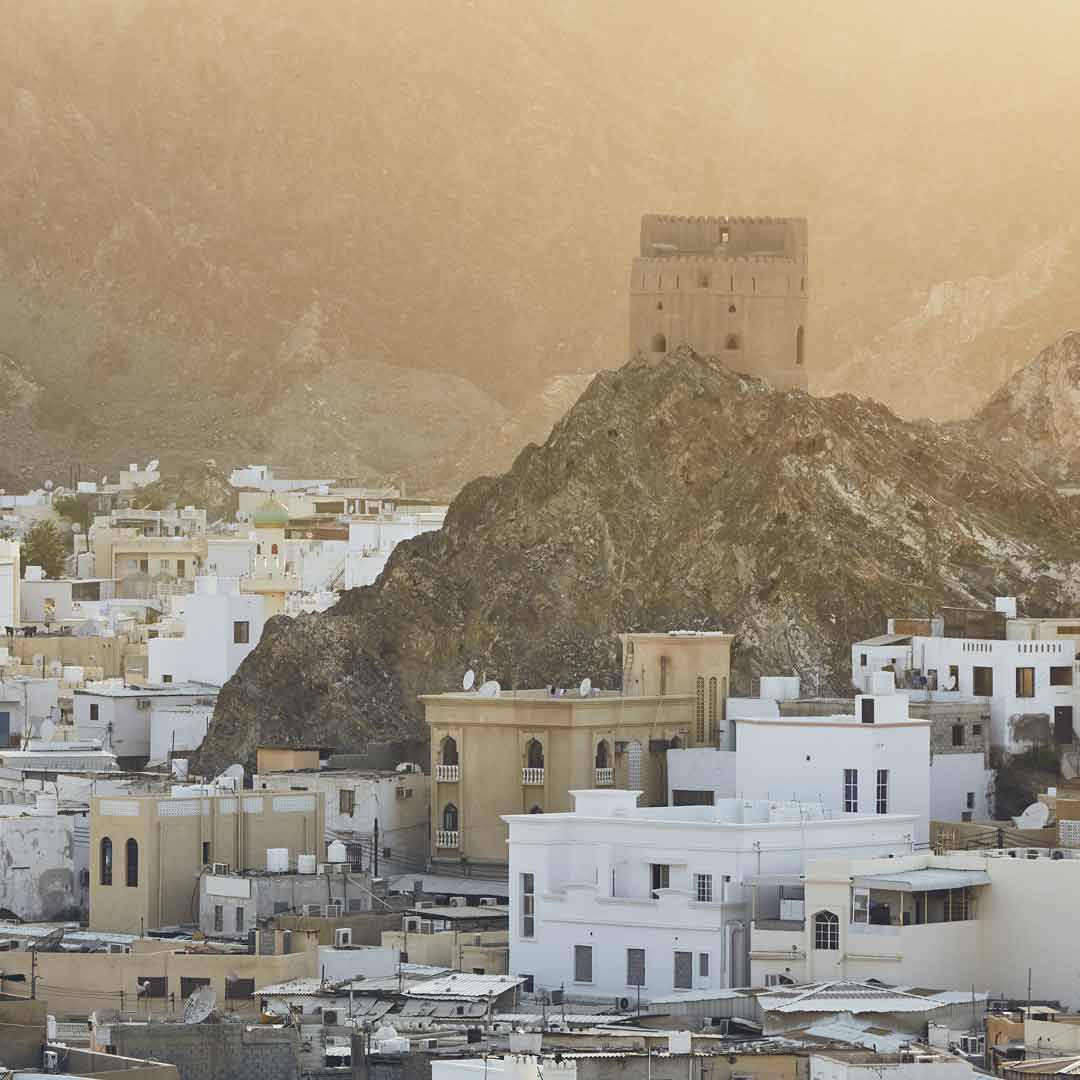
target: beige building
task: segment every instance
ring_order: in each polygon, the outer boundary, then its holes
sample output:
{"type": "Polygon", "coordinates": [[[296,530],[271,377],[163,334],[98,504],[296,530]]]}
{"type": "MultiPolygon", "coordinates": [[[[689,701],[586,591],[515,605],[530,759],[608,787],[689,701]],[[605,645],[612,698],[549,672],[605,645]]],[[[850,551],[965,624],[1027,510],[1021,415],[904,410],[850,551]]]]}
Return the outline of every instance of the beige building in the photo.
{"type": "Polygon", "coordinates": [[[209,985],[217,992],[218,1007],[225,1011],[255,1012],[258,1003],[251,995],[262,987],[293,979],[316,977],[318,965],[318,943],[315,934],[257,931],[273,940],[260,940],[255,954],[205,943],[139,938],[104,952],[37,952],[18,950],[4,952],[4,977],[24,976],[28,987],[32,973],[37,976],[39,991],[48,997],[49,1010],[58,1016],[87,1016],[90,1012],[106,1010],[147,1014],[169,1014],[181,1010],[187,997],[202,985],[209,985]]]}
{"type": "Polygon", "coordinates": [[[808,310],[808,238],[805,218],[735,217],[683,217],[648,214],[641,219],[640,255],[633,260],[630,284],[630,354],[662,355],[686,343],[702,354],[718,357],[732,370],[766,378],[780,389],[807,389],[805,332],[808,310]]]}
{"type": "Polygon", "coordinates": [[[431,848],[433,862],[465,862],[502,868],[507,864],[507,831],[503,814],[571,812],[570,790],[616,787],[643,791],[642,805],[663,805],[666,799],[666,752],[668,748],[714,744],[720,730],[730,669],[731,634],[675,631],[668,634],[623,634],[623,692],[592,692],[583,698],[576,687],[563,693],[540,690],[504,692],[492,698],[470,691],[422,696],[431,744],[431,848]]]}
{"type": "Polygon", "coordinates": [[[190,925],[197,921],[198,881],[203,871],[228,866],[231,870],[266,869],[267,849],[288,848],[291,865],[302,855],[312,855],[321,860],[324,852],[325,817],[322,794],[314,792],[269,794],[242,792],[224,795],[195,793],[166,796],[99,796],[91,799],[90,828],[90,925],[92,929],[134,934],[165,926],[190,925]]]}

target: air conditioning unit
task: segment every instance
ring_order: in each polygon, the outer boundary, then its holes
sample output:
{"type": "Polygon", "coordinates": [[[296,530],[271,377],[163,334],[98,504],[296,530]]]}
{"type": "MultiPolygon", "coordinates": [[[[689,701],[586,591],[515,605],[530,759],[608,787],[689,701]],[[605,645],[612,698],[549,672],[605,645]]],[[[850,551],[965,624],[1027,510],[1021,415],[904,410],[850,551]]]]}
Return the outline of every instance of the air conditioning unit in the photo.
{"type": "Polygon", "coordinates": [[[322,905],[316,904],[304,904],[302,909],[305,916],[312,917],[317,917],[322,915],[323,911],[322,905]]]}
{"type": "Polygon", "coordinates": [[[452,907],[467,907],[467,899],[463,896],[453,896],[449,898],[449,905],[452,907]]]}
{"type": "Polygon", "coordinates": [[[225,863],[212,863],[212,873],[215,875],[228,875],[230,870],[229,864],[225,863]]]}
{"type": "Polygon", "coordinates": [[[352,932],[351,928],[339,928],[335,930],[335,948],[348,948],[352,946],[352,932]]]}
{"type": "Polygon", "coordinates": [[[337,1026],[339,1021],[338,1018],[338,1010],[334,1009],[324,1009],[322,1016],[324,1026],[337,1026]]]}
{"type": "Polygon", "coordinates": [[[118,943],[109,943],[107,947],[108,954],[129,954],[133,951],[131,945],[118,943]]]}
{"type": "Polygon", "coordinates": [[[629,998],[625,997],[620,997],[615,999],[615,1008],[619,1011],[626,1011],[630,1009],[631,1003],[629,998]]]}
{"type": "Polygon", "coordinates": [[[408,917],[404,919],[404,932],[408,933],[410,932],[419,933],[421,929],[421,919],[418,917],[408,917]]]}
{"type": "Polygon", "coordinates": [[[980,1035],[961,1035],[959,1043],[962,1054],[977,1055],[983,1053],[984,1047],[984,1038],[980,1035]]]}
{"type": "Polygon", "coordinates": [[[498,905],[498,900],[494,897],[481,897],[479,903],[481,907],[492,907],[498,905]]]}
{"type": "Polygon", "coordinates": [[[426,1038],[419,1041],[419,1049],[433,1050],[438,1048],[438,1038],[426,1038]]]}
{"type": "Polygon", "coordinates": [[[45,1072],[50,1073],[56,1073],[59,1069],[59,1054],[55,1051],[45,1051],[43,1055],[43,1067],[45,1072]]]}
{"type": "Polygon", "coordinates": [[[432,901],[418,901],[415,905],[415,909],[427,909],[435,907],[435,903],[432,901]]]}

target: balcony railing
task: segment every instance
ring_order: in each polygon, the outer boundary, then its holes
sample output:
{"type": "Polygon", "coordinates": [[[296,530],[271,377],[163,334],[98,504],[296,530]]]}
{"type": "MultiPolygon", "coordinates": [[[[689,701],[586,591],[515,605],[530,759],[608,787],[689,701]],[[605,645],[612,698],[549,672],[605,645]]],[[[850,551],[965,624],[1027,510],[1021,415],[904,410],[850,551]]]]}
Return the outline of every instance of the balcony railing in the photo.
{"type": "Polygon", "coordinates": [[[595,783],[597,787],[606,786],[612,786],[614,783],[614,769],[610,767],[606,768],[595,768],[595,783]]]}
{"type": "Polygon", "coordinates": [[[544,768],[536,768],[524,767],[522,770],[522,781],[523,785],[532,786],[542,786],[544,783],[544,768]]]}
{"type": "Polygon", "coordinates": [[[459,849],[459,832],[455,830],[437,830],[435,836],[436,847],[440,849],[459,849]]]}
{"type": "Polygon", "coordinates": [[[436,777],[437,781],[446,782],[457,782],[459,779],[459,764],[450,765],[440,764],[436,766],[436,777]]]}

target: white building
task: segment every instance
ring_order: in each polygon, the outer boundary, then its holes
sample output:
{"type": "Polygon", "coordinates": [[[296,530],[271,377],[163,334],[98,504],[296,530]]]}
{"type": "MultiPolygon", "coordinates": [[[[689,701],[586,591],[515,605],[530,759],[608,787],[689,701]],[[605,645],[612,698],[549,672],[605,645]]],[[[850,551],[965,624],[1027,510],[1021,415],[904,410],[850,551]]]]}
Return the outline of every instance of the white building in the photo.
{"type": "Polygon", "coordinates": [[[60,720],[59,691],[59,679],[54,677],[42,678],[27,676],[0,677],[0,749],[13,745],[20,746],[29,738],[46,737],[52,734],[60,720]]]}
{"type": "Polygon", "coordinates": [[[195,593],[173,598],[173,617],[182,625],[182,636],[151,638],[148,643],[149,681],[155,683],[191,681],[221,686],[229,680],[260,639],[264,622],[264,603],[262,597],[241,593],[236,579],[203,576],[195,580],[195,593]]]}
{"type": "Polygon", "coordinates": [[[417,765],[403,765],[396,771],[333,769],[257,774],[252,778],[254,790],[289,791],[293,790],[320,791],[325,797],[326,841],[340,840],[352,848],[350,861],[366,867],[372,859],[372,843],[378,822],[379,876],[420,870],[426,867],[429,850],[429,780],[417,765]]]}
{"type": "Polygon", "coordinates": [[[76,739],[99,744],[115,753],[124,767],[140,767],[148,761],[151,751],[151,718],[153,705],[214,707],[218,687],[201,684],[176,682],[172,685],[129,687],[116,679],[106,682],[91,683],[73,692],[73,717],[76,739]]]}
{"type": "Polygon", "coordinates": [[[1072,851],[1030,853],[1021,851],[866,859],[856,856],[810,861],[803,878],[758,887],[761,894],[774,887],[798,890],[803,897],[803,912],[778,919],[768,896],[759,895],[751,933],[751,979],[755,985],[849,978],[915,986],[948,986],[989,991],[996,997],[1023,999],[1028,995],[1028,971],[1032,976],[1031,993],[1036,1000],[1057,1000],[1073,1010],[1080,1002],[1080,909],[1074,900],[1080,893],[1080,860],[1072,851]]]}
{"type": "Polygon", "coordinates": [[[6,627],[20,625],[20,546],[17,541],[0,539],[0,633],[6,627]]]}
{"type": "Polygon", "coordinates": [[[931,798],[930,722],[909,716],[907,696],[891,692],[891,676],[886,672],[878,675],[876,693],[855,697],[855,713],[818,716],[781,716],[776,701],[728,699],[728,725],[735,730],[736,751],[699,748],[668,750],[669,802],[676,805],[708,802],[733,797],[750,800],[785,800],[818,805],[834,814],[909,814],[917,816],[916,845],[928,842],[931,798]]]}
{"type": "Polygon", "coordinates": [[[969,619],[889,620],[889,632],[852,645],[852,680],[857,690],[865,689],[876,672],[894,670],[898,687],[917,700],[941,702],[984,702],[990,705],[992,745],[1010,753],[1020,753],[1034,746],[1074,742],[1080,691],[1080,669],[1075,662],[1080,641],[1080,619],[1033,619],[1013,617],[1015,602],[999,597],[998,612],[972,612],[969,619]],[[975,625],[995,637],[963,636],[975,625]]]}
{"type": "Polygon", "coordinates": [[[175,756],[185,756],[202,745],[213,717],[214,704],[179,704],[168,701],[152,701],[150,712],[150,749],[148,766],[167,764],[175,756]]]}
{"type": "Polygon", "coordinates": [[[750,882],[764,875],[801,872],[807,861],[835,851],[883,855],[909,853],[918,819],[914,815],[834,815],[817,807],[727,799],[714,806],[638,808],[639,793],[620,790],[572,791],[576,809],[571,813],[508,816],[511,906],[510,969],[540,988],[564,988],[573,994],[612,999],[640,995],[643,1000],[680,991],[747,985],[750,882]]]}
{"type": "Polygon", "coordinates": [[[924,1050],[917,1054],[911,1052],[902,1056],[906,1059],[888,1061],[876,1060],[861,1062],[827,1054],[811,1054],[809,1060],[809,1080],[972,1080],[979,1075],[968,1060],[949,1054],[938,1054],[924,1050]]]}
{"type": "Polygon", "coordinates": [[[381,573],[398,543],[441,528],[445,517],[445,508],[432,509],[428,512],[412,513],[397,513],[371,520],[350,521],[347,562],[345,568],[345,589],[372,585],[381,573]]]}

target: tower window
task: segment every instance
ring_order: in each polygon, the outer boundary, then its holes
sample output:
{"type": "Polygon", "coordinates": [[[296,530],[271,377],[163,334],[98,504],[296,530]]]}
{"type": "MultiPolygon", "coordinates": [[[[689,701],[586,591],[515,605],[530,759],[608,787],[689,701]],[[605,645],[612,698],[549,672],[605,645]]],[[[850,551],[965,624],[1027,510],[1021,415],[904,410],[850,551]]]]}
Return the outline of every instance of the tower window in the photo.
{"type": "Polygon", "coordinates": [[[706,289],[710,287],[710,279],[708,274],[704,272],[698,274],[698,287],[706,289]]]}
{"type": "Polygon", "coordinates": [[[661,333],[657,333],[652,337],[651,348],[652,352],[657,353],[666,353],[667,349],[667,344],[665,335],[661,333]]]}
{"type": "Polygon", "coordinates": [[[805,336],[803,327],[799,326],[797,330],[796,339],[796,366],[802,366],[804,362],[804,350],[805,346],[804,341],[805,336]]]}
{"type": "Polygon", "coordinates": [[[728,310],[728,314],[736,314],[737,309],[735,304],[730,304],[728,310]]]}
{"type": "Polygon", "coordinates": [[[737,334],[731,334],[726,338],[725,346],[727,350],[737,350],[739,347],[739,339],[737,334]]]}

